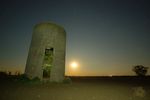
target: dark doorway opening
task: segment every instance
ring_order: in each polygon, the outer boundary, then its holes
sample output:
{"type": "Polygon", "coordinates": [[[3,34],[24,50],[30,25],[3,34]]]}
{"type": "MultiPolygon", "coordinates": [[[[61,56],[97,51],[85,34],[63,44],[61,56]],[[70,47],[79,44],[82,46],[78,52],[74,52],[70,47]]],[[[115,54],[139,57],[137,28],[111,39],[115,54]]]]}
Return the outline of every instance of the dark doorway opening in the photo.
{"type": "Polygon", "coordinates": [[[53,48],[47,48],[46,47],[45,52],[43,63],[42,70],[43,68],[43,78],[50,78],[50,75],[53,61],[53,48]]]}

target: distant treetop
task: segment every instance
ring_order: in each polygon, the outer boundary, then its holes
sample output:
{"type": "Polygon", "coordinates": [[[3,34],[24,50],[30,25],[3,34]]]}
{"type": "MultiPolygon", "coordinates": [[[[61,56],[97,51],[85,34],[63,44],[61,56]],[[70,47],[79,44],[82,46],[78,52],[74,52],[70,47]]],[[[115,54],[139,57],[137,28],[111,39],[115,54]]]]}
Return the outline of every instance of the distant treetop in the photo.
{"type": "Polygon", "coordinates": [[[132,69],[137,75],[138,76],[146,76],[146,75],[148,71],[148,67],[146,67],[142,65],[137,65],[132,67],[134,68],[132,69]]]}

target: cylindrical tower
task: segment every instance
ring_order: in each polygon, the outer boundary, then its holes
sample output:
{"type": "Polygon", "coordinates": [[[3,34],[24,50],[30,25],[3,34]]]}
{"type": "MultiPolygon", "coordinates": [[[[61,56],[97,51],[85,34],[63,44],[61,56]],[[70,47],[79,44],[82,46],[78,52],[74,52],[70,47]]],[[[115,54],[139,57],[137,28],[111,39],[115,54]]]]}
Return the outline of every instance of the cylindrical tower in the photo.
{"type": "Polygon", "coordinates": [[[58,82],[63,81],[65,72],[65,56],[66,38],[66,33],[64,29],[60,26],[53,23],[49,23],[45,22],[47,23],[40,23],[36,25],[35,26],[33,32],[32,38],[29,50],[29,52],[26,65],[25,74],[30,78],[38,77],[39,78],[43,80],[44,79],[58,82]]]}

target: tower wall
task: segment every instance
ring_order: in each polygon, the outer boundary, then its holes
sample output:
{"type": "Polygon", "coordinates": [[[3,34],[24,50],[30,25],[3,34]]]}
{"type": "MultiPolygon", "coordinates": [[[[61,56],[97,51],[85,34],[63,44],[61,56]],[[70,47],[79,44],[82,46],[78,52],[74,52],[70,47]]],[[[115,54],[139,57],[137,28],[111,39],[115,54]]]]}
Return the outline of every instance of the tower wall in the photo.
{"type": "Polygon", "coordinates": [[[37,24],[34,28],[31,42],[29,50],[29,52],[26,65],[25,74],[30,78],[38,77],[41,79],[43,79],[43,68],[42,70],[44,56],[45,54],[45,49],[48,49],[53,48],[53,59],[52,66],[50,74],[50,76],[49,80],[52,81],[56,81],[58,82],[63,80],[64,79],[65,69],[65,56],[66,38],[66,33],[64,29],[60,26],[52,23],[39,23],[41,24],[37,24]]]}

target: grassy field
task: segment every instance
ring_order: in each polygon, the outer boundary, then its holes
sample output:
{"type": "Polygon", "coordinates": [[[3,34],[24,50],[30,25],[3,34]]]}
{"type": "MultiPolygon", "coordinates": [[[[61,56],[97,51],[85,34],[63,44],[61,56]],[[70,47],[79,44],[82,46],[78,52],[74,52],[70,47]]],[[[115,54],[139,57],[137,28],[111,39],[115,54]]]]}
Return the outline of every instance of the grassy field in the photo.
{"type": "Polygon", "coordinates": [[[71,77],[72,82],[70,83],[35,83],[21,82],[14,79],[16,78],[11,78],[7,79],[3,78],[0,79],[0,100],[150,100],[150,77],[141,78],[135,77],[71,77]]]}

